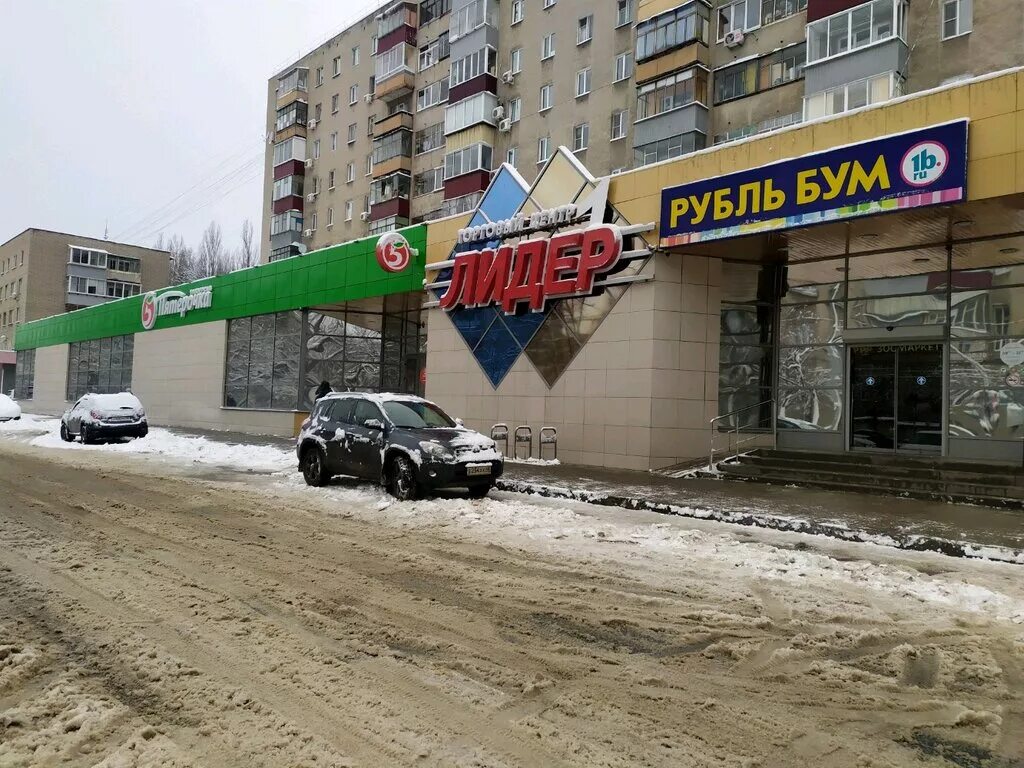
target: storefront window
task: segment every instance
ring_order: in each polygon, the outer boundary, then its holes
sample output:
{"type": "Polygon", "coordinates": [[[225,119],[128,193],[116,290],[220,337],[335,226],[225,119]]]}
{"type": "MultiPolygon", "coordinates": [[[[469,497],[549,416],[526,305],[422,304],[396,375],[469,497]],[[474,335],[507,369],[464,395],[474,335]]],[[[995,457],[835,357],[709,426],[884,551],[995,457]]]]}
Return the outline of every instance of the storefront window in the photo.
{"type": "Polygon", "coordinates": [[[34,385],[35,349],[21,350],[16,353],[16,365],[14,395],[15,400],[32,400],[34,393],[34,385]]]}
{"type": "Polygon", "coordinates": [[[1008,364],[1002,353],[1003,343],[992,340],[958,341],[951,344],[949,358],[949,437],[1018,440],[1024,435],[1024,388],[1019,385],[1019,365],[1008,364]]]}
{"type": "Polygon", "coordinates": [[[302,325],[302,314],[298,310],[228,321],[228,332],[224,403],[226,407],[265,409],[294,410],[298,404],[299,365],[302,325]]]}
{"type": "Polygon", "coordinates": [[[68,401],[73,402],[86,394],[106,394],[130,391],[132,383],[134,348],[134,335],[126,335],[69,344],[69,356],[66,395],[68,401]]]}

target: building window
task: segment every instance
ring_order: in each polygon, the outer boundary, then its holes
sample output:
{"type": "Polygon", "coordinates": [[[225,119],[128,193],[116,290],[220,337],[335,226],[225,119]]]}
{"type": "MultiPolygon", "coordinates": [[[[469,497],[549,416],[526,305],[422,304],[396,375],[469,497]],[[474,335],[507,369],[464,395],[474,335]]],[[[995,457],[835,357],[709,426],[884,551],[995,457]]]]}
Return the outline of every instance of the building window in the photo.
{"type": "Polygon", "coordinates": [[[713,143],[718,144],[743,138],[774,130],[801,122],[803,118],[803,110],[786,115],[775,116],[759,122],[732,129],[714,136],[713,143]]]}
{"type": "Polygon", "coordinates": [[[576,97],[579,98],[590,93],[591,87],[591,68],[587,68],[579,71],[576,76],[576,97]]]}
{"type": "Polygon", "coordinates": [[[229,320],[228,324],[224,400],[225,407],[237,408],[294,410],[298,407],[300,361],[303,319],[301,310],[229,320]]]}
{"type": "Polygon", "coordinates": [[[806,10],[808,0],[761,0],[761,21],[764,26],[788,17],[800,11],[806,10]]]}
{"type": "Polygon", "coordinates": [[[492,162],[492,149],[488,144],[478,143],[450,153],[445,156],[444,173],[445,181],[474,171],[481,170],[490,171],[492,162]]]}
{"type": "Polygon", "coordinates": [[[593,34],[593,16],[589,15],[578,19],[577,36],[577,46],[590,41],[593,34]]]}
{"type": "Polygon", "coordinates": [[[865,106],[883,102],[900,95],[901,81],[897,74],[891,73],[884,73],[879,75],[840,86],[805,97],[804,104],[804,119],[810,120],[835,114],[865,106]]]}
{"type": "Polygon", "coordinates": [[[360,62],[360,50],[359,46],[352,47],[351,54],[352,66],[358,66],[360,62]]]}
{"type": "Polygon", "coordinates": [[[373,136],[375,128],[375,117],[371,114],[367,120],[367,130],[366,132],[368,136],[373,136]]]}
{"type": "Polygon", "coordinates": [[[333,60],[333,76],[338,76],[341,72],[341,56],[336,56],[333,60]]]}
{"type": "Polygon", "coordinates": [[[443,102],[447,101],[449,88],[449,78],[446,77],[434,83],[433,83],[418,91],[417,96],[417,110],[419,111],[436,105],[443,102]]]}
{"type": "Polygon", "coordinates": [[[353,183],[355,176],[355,169],[354,164],[350,162],[347,164],[346,171],[346,183],[353,183]]]}
{"type": "Polygon", "coordinates": [[[139,273],[141,270],[141,262],[138,258],[119,256],[112,254],[108,254],[108,269],[115,271],[133,273],[139,273]]]}
{"type": "Polygon", "coordinates": [[[697,41],[702,42],[706,45],[708,41],[709,11],[703,3],[691,3],[637,24],[636,58],[638,62],[697,41]]]}
{"type": "Polygon", "coordinates": [[[316,211],[312,211],[310,218],[310,229],[315,232],[317,229],[318,219],[316,211]]]}
{"type": "Polygon", "coordinates": [[[349,97],[349,101],[350,105],[354,105],[358,100],[358,84],[354,84],[350,86],[349,97]]]}
{"type": "Polygon", "coordinates": [[[351,222],[353,215],[353,204],[352,200],[348,200],[345,204],[345,222],[351,222]]]}
{"type": "Polygon", "coordinates": [[[271,250],[269,258],[270,263],[283,259],[300,255],[299,246],[290,244],[288,245],[279,247],[271,250]]]}
{"type": "Polygon", "coordinates": [[[627,135],[629,114],[627,110],[618,110],[612,113],[611,118],[610,138],[612,141],[623,138],[627,135]]]}
{"type": "Polygon", "coordinates": [[[497,98],[493,93],[483,92],[447,107],[445,115],[445,131],[446,135],[459,131],[479,123],[494,125],[494,110],[497,106],[497,98]]]}
{"type": "Polygon", "coordinates": [[[331,97],[331,114],[337,114],[339,110],[339,94],[333,94],[331,97]]]}
{"type": "Polygon", "coordinates": [[[371,153],[366,156],[365,171],[365,176],[369,176],[372,175],[373,169],[373,157],[371,153]]]}
{"type": "Polygon", "coordinates": [[[552,107],[553,93],[553,85],[549,83],[542,86],[539,93],[539,111],[544,111],[549,109],[552,107]]]}
{"type": "Polygon", "coordinates": [[[141,285],[138,283],[127,282],[115,280],[108,280],[106,286],[106,295],[110,298],[121,298],[139,295],[141,292],[141,285]]]}
{"type": "Polygon", "coordinates": [[[425,25],[451,12],[451,0],[424,0],[420,6],[420,16],[419,20],[420,26],[425,25]]]}
{"type": "Polygon", "coordinates": [[[447,31],[443,31],[438,38],[420,48],[419,65],[420,72],[432,66],[449,57],[450,53],[449,35],[447,31]]]}
{"type": "Polygon", "coordinates": [[[77,276],[69,276],[68,281],[68,293],[74,294],[104,297],[107,295],[107,287],[106,280],[95,278],[89,278],[77,276]]]}
{"type": "Polygon", "coordinates": [[[314,110],[314,121],[319,122],[322,118],[322,103],[316,103],[314,110]]]}
{"type": "Polygon", "coordinates": [[[444,123],[437,123],[417,131],[414,137],[414,151],[417,155],[429,152],[445,146],[444,127],[444,123]]]}
{"type": "Polygon", "coordinates": [[[108,254],[102,251],[71,247],[70,252],[69,263],[83,265],[103,268],[107,267],[108,254]]]}
{"type": "Polygon", "coordinates": [[[897,36],[903,38],[906,10],[905,0],[876,0],[807,25],[807,64],[840,55],[897,36]]]}
{"type": "Polygon", "coordinates": [[[277,92],[279,97],[283,96],[295,90],[305,91],[308,70],[299,68],[292,71],[284,77],[279,79],[277,92]]]}
{"type": "Polygon", "coordinates": [[[803,76],[806,44],[801,43],[759,58],[745,61],[739,64],[720,69],[715,72],[715,104],[756,93],[799,79],[803,76]]]}
{"type": "Polygon", "coordinates": [[[336,131],[330,134],[331,150],[336,152],[338,145],[338,135],[336,131]]]}
{"type": "Polygon", "coordinates": [[[316,86],[322,86],[324,82],[324,68],[321,66],[316,68],[316,86]]]}
{"type": "Polygon", "coordinates": [[[550,136],[545,136],[538,139],[538,164],[547,161],[550,156],[550,136]]]}
{"type": "Polygon", "coordinates": [[[412,157],[412,131],[401,129],[388,134],[374,141],[373,150],[373,165],[380,165],[397,157],[412,157]]]}
{"type": "Polygon", "coordinates": [[[555,55],[555,33],[552,32],[545,35],[542,41],[542,60],[549,59],[555,55]]]}
{"type": "Polygon", "coordinates": [[[628,24],[632,21],[632,0],[617,0],[616,28],[624,26],[628,24]]]}
{"type": "Polygon", "coordinates": [[[275,144],[273,154],[273,164],[275,167],[289,161],[294,160],[302,161],[306,159],[306,142],[305,138],[299,137],[293,137],[282,142],[275,144]]]}
{"type": "Polygon", "coordinates": [[[511,7],[511,25],[517,24],[523,21],[524,15],[524,0],[513,0],[511,7]]]}
{"type": "Polygon", "coordinates": [[[358,125],[357,123],[353,123],[348,125],[347,140],[347,144],[353,144],[356,140],[358,125]]]}
{"type": "Polygon", "coordinates": [[[271,234],[272,236],[288,232],[302,232],[304,222],[302,212],[297,210],[290,210],[273,216],[271,220],[271,234]]]}
{"type": "Polygon", "coordinates": [[[517,167],[518,161],[518,146],[512,146],[507,149],[506,154],[505,162],[513,167],[517,167]]]}
{"type": "Polygon", "coordinates": [[[705,136],[697,132],[690,132],[636,147],[634,151],[634,168],[678,157],[704,148],[706,144],[705,136]]]}
{"type": "Polygon", "coordinates": [[[510,53],[510,64],[509,71],[513,74],[517,74],[521,72],[521,68],[522,48],[515,48],[510,53]]]}
{"type": "Polygon", "coordinates": [[[414,184],[414,196],[419,196],[444,190],[444,165],[439,167],[428,169],[416,176],[414,184]]]}
{"type": "Polygon", "coordinates": [[[313,159],[320,159],[320,139],[315,139],[313,145],[313,159]]]}
{"type": "Polygon", "coordinates": [[[556,4],[557,0],[543,0],[543,8],[547,9],[552,7],[556,4]]]}
{"type": "Polygon", "coordinates": [[[16,363],[14,390],[14,399],[19,400],[31,400],[34,395],[34,381],[35,349],[17,350],[15,365],[16,363]]]}
{"type": "Polygon", "coordinates": [[[576,152],[582,151],[587,149],[589,142],[589,123],[581,123],[573,127],[573,151],[576,152]]]}
{"type": "Polygon", "coordinates": [[[941,37],[945,40],[965,34],[972,30],[972,21],[970,17],[970,4],[968,0],[942,0],[941,37]]]}
{"type": "Polygon", "coordinates": [[[134,335],[125,335],[69,344],[66,398],[73,403],[86,394],[114,394],[130,390],[132,385],[134,349],[134,335]]]}
{"type": "Polygon", "coordinates": [[[471,194],[446,200],[442,204],[440,217],[444,217],[456,215],[468,212],[477,208],[483,196],[483,192],[479,191],[471,194]]]}
{"type": "Polygon", "coordinates": [[[616,56],[615,65],[614,82],[619,82],[630,78],[632,74],[632,52],[625,52],[616,56]]]}
{"type": "Polygon", "coordinates": [[[328,189],[332,191],[335,187],[335,170],[331,169],[328,174],[328,189]]]}
{"type": "Polygon", "coordinates": [[[404,44],[400,44],[377,56],[375,62],[375,82],[382,82],[396,73],[404,71],[410,71],[409,62],[414,50],[404,44]]]}
{"type": "Polygon", "coordinates": [[[327,225],[329,228],[334,226],[334,211],[333,207],[328,207],[328,220],[327,225]]]}
{"type": "Polygon", "coordinates": [[[469,4],[453,13],[449,27],[449,40],[453,42],[463,36],[488,23],[489,12],[488,0],[472,0],[469,4]]]}
{"type": "Polygon", "coordinates": [[[493,48],[487,47],[452,62],[449,79],[451,88],[485,74],[494,75],[496,66],[496,53],[493,48]]]}
{"type": "Polygon", "coordinates": [[[657,81],[648,83],[638,88],[636,119],[640,121],[696,102],[707,104],[707,73],[701,68],[692,68],[668,76],[657,81]]]}
{"type": "Polygon", "coordinates": [[[306,125],[308,108],[306,102],[296,101],[283,108],[278,110],[275,123],[275,131],[281,131],[293,125],[306,125]]]}
{"type": "Polygon", "coordinates": [[[717,39],[719,43],[723,42],[728,34],[735,31],[743,32],[754,28],[760,25],[759,13],[760,8],[755,0],[735,0],[735,1],[718,9],[717,14],[718,24],[717,39]]]}
{"type": "Polygon", "coordinates": [[[373,206],[396,199],[409,199],[411,190],[411,176],[405,172],[396,172],[374,180],[370,187],[370,205],[373,206]]]}
{"type": "Polygon", "coordinates": [[[508,101],[508,109],[507,116],[511,123],[519,122],[521,118],[522,106],[522,102],[521,97],[517,97],[508,101]]]}

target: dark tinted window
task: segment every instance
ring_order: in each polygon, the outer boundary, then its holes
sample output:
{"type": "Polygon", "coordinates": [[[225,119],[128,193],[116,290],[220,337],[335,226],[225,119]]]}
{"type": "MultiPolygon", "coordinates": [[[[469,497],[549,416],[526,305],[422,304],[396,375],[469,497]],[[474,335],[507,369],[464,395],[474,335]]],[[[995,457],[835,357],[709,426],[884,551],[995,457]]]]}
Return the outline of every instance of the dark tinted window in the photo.
{"type": "Polygon", "coordinates": [[[366,421],[371,419],[382,420],[382,414],[377,406],[366,400],[359,400],[356,404],[354,414],[354,423],[358,425],[363,425],[366,421]]]}
{"type": "Polygon", "coordinates": [[[388,416],[396,426],[410,428],[442,428],[455,426],[454,422],[442,411],[431,403],[412,401],[392,401],[385,403],[384,408],[388,416]]]}
{"type": "Polygon", "coordinates": [[[356,402],[350,398],[334,400],[331,404],[330,416],[331,420],[338,423],[347,424],[353,423],[352,418],[353,412],[356,402]]]}

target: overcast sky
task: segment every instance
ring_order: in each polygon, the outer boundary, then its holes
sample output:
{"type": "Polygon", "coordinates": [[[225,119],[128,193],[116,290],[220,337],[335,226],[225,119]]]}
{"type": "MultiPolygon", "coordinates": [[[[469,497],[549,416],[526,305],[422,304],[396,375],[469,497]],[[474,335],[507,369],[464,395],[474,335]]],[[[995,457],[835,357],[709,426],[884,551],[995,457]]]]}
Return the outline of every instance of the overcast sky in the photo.
{"type": "Polygon", "coordinates": [[[367,0],[0,0],[0,181],[4,190],[0,210],[0,243],[30,226],[101,237],[107,221],[111,238],[151,246],[159,232],[179,233],[194,245],[211,219],[221,223],[227,245],[236,246],[242,221],[248,217],[260,232],[267,78],[381,2],[367,0]]]}

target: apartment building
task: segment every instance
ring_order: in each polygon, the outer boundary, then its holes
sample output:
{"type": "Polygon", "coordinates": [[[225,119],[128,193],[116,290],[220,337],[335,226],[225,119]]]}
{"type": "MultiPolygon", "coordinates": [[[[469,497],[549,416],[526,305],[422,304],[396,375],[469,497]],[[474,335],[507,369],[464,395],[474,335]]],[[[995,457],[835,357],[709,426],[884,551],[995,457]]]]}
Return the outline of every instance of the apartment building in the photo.
{"type": "Polygon", "coordinates": [[[0,349],[13,349],[17,328],[23,323],[164,287],[169,283],[169,253],[165,251],[70,234],[30,228],[0,245],[0,349]]]}

